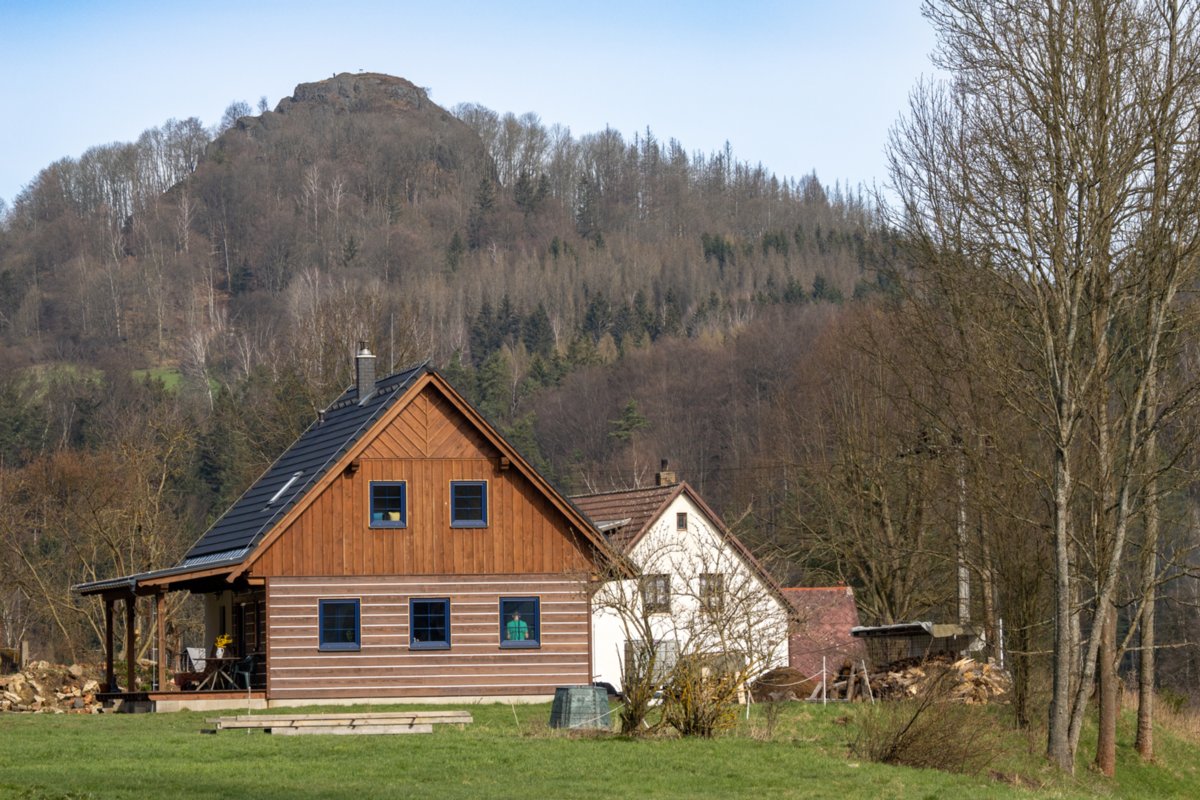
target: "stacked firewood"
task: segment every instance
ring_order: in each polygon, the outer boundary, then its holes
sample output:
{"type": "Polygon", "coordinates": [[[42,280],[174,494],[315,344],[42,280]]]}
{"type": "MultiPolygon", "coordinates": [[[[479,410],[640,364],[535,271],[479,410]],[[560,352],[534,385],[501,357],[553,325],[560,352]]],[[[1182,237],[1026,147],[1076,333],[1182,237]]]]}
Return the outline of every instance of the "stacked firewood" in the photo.
{"type": "MultiPolygon", "coordinates": [[[[1011,689],[1011,678],[1006,671],[992,663],[982,663],[970,658],[955,660],[945,656],[934,656],[927,658],[913,658],[900,660],[868,672],[861,661],[857,663],[846,662],[836,677],[832,676],[827,691],[828,699],[864,701],[913,698],[927,690],[939,691],[947,700],[969,704],[986,704],[1006,701],[1005,697],[1011,689]]],[[[813,694],[814,699],[821,697],[819,684],[813,694]]]]}
{"type": "Polygon", "coordinates": [[[62,666],[42,661],[33,661],[26,665],[25,669],[8,675],[0,675],[0,711],[55,713],[98,713],[102,706],[95,697],[101,686],[96,679],[88,676],[89,670],[79,665],[62,666]]]}

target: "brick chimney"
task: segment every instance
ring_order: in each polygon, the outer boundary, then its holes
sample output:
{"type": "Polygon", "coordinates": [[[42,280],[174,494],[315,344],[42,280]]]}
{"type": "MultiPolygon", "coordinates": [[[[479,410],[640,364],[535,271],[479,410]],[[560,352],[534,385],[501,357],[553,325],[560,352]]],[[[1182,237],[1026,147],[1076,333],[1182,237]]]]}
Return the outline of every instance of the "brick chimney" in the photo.
{"type": "Polygon", "coordinates": [[[667,459],[662,459],[660,471],[655,475],[656,486],[667,486],[677,483],[677,478],[675,472],[669,469],[669,463],[667,459]]]}
{"type": "Polygon", "coordinates": [[[363,405],[375,391],[376,380],[375,375],[375,362],[376,356],[371,353],[365,341],[360,341],[356,361],[356,385],[358,404],[363,405]]]}

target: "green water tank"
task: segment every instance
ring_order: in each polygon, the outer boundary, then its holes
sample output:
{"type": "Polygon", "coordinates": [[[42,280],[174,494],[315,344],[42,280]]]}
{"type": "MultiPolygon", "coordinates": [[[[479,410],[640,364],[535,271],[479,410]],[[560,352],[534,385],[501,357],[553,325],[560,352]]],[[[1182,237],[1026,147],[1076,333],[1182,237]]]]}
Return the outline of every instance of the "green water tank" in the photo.
{"type": "Polygon", "coordinates": [[[550,727],[556,728],[611,730],[611,714],[606,690],[600,687],[588,686],[571,686],[556,688],[550,716],[550,727]]]}

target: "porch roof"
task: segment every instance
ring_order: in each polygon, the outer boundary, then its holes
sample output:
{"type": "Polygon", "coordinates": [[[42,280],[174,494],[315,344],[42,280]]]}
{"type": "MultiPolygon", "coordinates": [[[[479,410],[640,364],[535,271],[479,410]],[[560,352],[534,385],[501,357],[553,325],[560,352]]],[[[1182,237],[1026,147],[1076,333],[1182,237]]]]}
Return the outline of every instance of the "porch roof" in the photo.
{"type": "Polygon", "coordinates": [[[73,591],[84,596],[102,594],[137,593],[145,593],[150,585],[158,587],[172,583],[171,578],[180,578],[186,580],[206,577],[215,574],[224,574],[240,563],[245,555],[245,551],[238,551],[237,556],[220,559],[206,559],[203,564],[197,563],[197,559],[186,559],[176,566],[124,576],[79,584],[72,587],[73,591]]]}

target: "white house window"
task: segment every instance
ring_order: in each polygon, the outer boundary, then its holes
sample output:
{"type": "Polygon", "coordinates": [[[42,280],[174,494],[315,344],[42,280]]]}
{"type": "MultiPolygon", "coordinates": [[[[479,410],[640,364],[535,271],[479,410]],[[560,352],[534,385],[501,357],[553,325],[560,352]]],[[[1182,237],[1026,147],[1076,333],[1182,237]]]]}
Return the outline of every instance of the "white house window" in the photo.
{"type": "Polygon", "coordinates": [[[704,609],[711,612],[718,612],[723,609],[725,598],[725,582],[723,574],[715,573],[701,573],[699,577],[699,599],[704,609]]]}
{"type": "Polygon", "coordinates": [[[677,512],[676,517],[676,529],[679,531],[686,531],[688,526],[688,516],[687,512],[677,512]]]}
{"type": "Polygon", "coordinates": [[[645,575],[641,582],[641,591],[644,608],[647,613],[669,613],[671,608],[670,579],[666,574],[645,575]]]}
{"type": "Polygon", "coordinates": [[[627,640],[625,644],[624,657],[625,676],[640,676],[649,671],[654,682],[662,682],[666,680],[678,662],[678,644],[676,640],[659,640],[650,645],[644,640],[627,640]]]}

